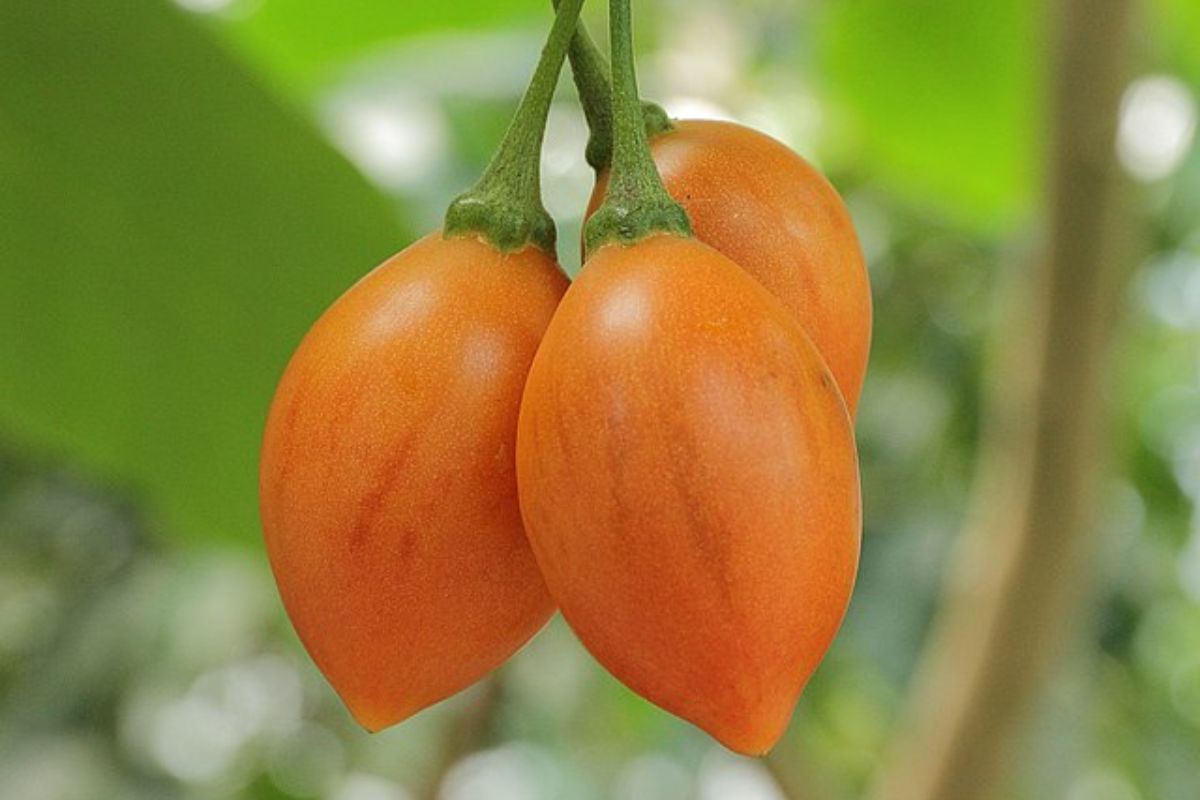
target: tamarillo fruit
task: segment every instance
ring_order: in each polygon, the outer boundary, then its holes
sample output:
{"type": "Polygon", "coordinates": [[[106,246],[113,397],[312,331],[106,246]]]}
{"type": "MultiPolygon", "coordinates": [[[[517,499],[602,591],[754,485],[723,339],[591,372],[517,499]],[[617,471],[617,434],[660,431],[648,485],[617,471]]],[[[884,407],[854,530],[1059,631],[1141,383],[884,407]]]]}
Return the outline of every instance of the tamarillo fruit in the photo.
{"type": "MultiPolygon", "coordinates": [[[[707,120],[680,120],[650,139],[650,151],[669,195],[686,209],[696,237],[723,253],[757,279],[793,313],[824,358],[841,389],[852,417],[856,412],[869,357],[872,323],[872,300],[864,258],[849,213],[834,187],[803,158],[772,137],[736,123],[707,120]]],[[[587,213],[589,218],[601,204],[608,189],[609,171],[600,171],[587,213]]]]}
{"type": "Polygon", "coordinates": [[[857,459],[851,423],[840,391],[823,360],[789,309],[729,258],[695,239],[659,232],[634,243],[612,242],[598,247],[566,294],[533,361],[522,402],[517,439],[518,483],[526,530],[547,585],[582,642],[607,669],[641,696],[698,725],[734,751],[758,756],[783,734],[799,695],[833,639],[849,602],[858,562],[861,520],[857,459]]]}
{"type": "Polygon", "coordinates": [[[473,683],[507,659],[547,621],[554,608],[527,543],[518,506],[514,453],[518,411],[528,367],[568,282],[551,255],[533,244],[506,255],[479,236],[448,238],[433,233],[387,261],[345,293],[315,324],[290,361],[271,406],[262,449],[260,480],[261,513],[269,559],[287,612],[309,653],[362,725],[375,731],[395,723],[473,683]]]}

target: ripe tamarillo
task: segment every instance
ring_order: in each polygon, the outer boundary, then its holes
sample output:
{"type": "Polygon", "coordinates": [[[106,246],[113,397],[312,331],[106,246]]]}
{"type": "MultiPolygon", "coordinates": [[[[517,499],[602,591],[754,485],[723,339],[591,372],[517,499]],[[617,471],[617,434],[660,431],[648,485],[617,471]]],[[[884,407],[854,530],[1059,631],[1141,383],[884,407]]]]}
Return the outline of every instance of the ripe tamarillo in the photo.
{"type": "Polygon", "coordinates": [[[529,88],[493,160],[475,187],[452,202],[442,232],[426,237],[383,264],[344,294],[310,330],[285,371],[270,411],[262,451],[260,494],[266,545],[284,604],[310,654],[364,727],[377,731],[461,690],[501,664],[546,621],[554,609],[522,528],[515,472],[515,438],[519,405],[529,365],[568,282],[554,259],[555,227],[541,202],[539,164],[549,107],[584,0],[564,0],[529,88]]]}
{"type": "Polygon", "coordinates": [[[694,237],[687,213],[667,194],[650,154],[635,75],[630,0],[610,0],[614,74],[612,95],[613,167],[604,202],[586,225],[587,261],[553,317],[530,371],[521,407],[517,444],[518,485],[526,531],[551,594],[586,647],[619,679],[649,700],[707,730],[731,749],[756,756],[769,750],[785,730],[796,700],[836,634],[849,600],[857,566],[861,520],[857,460],[850,416],[834,377],[791,311],[734,261],[694,237]]]}
{"type": "Polygon", "coordinates": [[[553,259],[533,245],[507,255],[476,237],[446,239],[437,233],[416,243],[364,278],[331,307],[307,335],[288,366],[271,408],[262,451],[261,508],[267,549],[286,609],[309,653],[363,726],[374,731],[395,723],[473,683],[501,663],[543,625],[554,610],[523,533],[514,474],[515,425],[526,372],[567,282],[553,259]]]}
{"type": "MultiPolygon", "coordinates": [[[[719,121],[685,120],[675,122],[650,140],[651,151],[668,193],[687,211],[696,237],[720,251],[752,275],[789,308],[821,352],[840,387],[852,415],[856,410],[866,372],[871,339],[872,303],[864,258],[849,214],[834,187],[805,160],[777,140],[742,125],[719,121]]],[[[591,216],[602,201],[608,185],[608,171],[600,172],[587,214],[591,216]]]]}
{"type": "MultiPolygon", "coordinates": [[[[844,395],[852,416],[857,408],[869,354],[872,320],[872,304],[865,262],[848,213],[834,187],[806,161],[777,140],[744,126],[727,122],[691,120],[672,121],[659,106],[645,101],[641,104],[642,120],[656,166],[669,195],[684,207],[691,220],[694,235],[735,261],[763,284],[793,312],[827,362],[844,395]]],[[[598,174],[587,215],[592,215],[606,196],[614,147],[614,116],[611,101],[612,89],[605,60],[581,23],[570,45],[573,73],[591,132],[586,158],[598,174]]]]}
{"type": "Polygon", "coordinates": [[[539,566],[565,617],[585,645],[611,672],[644,697],[701,727],[734,751],[764,754],[783,733],[800,692],[834,637],[851,595],[859,552],[860,512],[855,444],[843,400],[821,358],[786,308],[726,257],[694,240],[659,234],[631,246],[606,244],[589,261],[557,311],[531,369],[520,414],[517,459],[522,511],[539,566]]]}

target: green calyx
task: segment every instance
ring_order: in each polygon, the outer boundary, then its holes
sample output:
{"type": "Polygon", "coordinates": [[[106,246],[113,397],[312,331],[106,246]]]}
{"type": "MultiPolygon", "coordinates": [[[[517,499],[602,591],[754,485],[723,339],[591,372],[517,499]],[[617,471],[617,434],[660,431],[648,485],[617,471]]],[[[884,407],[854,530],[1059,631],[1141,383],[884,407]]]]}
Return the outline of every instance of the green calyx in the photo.
{"type": "Polygon", "coordinates": [[[530,85],[496,154],[476,186],[453,201],[447,212],[443,232],[446,238],[480,234],[502,252],[513,252],[531,244],[553,254],[556,241],[556,227],[542,202],[540,164],[546,125],[555,88],[577,28],[583,0],[561,0],[554,24],[530,85]]]}
{"type": "Polygon", "coordinates": [[[650,153],[644,113],[638,92],[633,44],[630,0],[611,0],[610,11],[613,73],[612,108],[613,149],[611,175],[606,200],[588,222],[585,232],[588,253],[610,242],[634,243],[657,233],[692,236],[692,227],[685,211],[667,192],[650,153]]]}
{"type": "MultiPolygon", "coordinates": [[[[570,43],[569,55],[574,79],[590,132],[586,153],[587,162],[599,173],[610,166],[613,154],[613,127],[612,88],[608,63],[581,21],[570,43]]],[[[672,121],[663,108],[653,102],[643,101],[641,105],[645,129],[649,139],[674,129],[672,121]]],[[[562,0],[554,0],[555,9],[560,6],[562,0]]]]}
{"type": "Polygon", "coordinates": [[[556,251],[557,229],[554,221],[539,199],[536,208],[510,191],[485,187],[481,185],[453,200],[447,212],[443,228],[444,237],[455,238],[479,233],[503,253],[517,252],[530,243],[549,253],[556,251]]]}

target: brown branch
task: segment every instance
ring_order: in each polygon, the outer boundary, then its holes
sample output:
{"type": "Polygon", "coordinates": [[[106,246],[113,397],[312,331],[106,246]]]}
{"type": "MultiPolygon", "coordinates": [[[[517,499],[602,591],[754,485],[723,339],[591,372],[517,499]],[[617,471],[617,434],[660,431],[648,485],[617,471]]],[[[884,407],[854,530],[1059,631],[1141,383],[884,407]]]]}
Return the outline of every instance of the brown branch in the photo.
{"type": "Polygon", "coordinates": [[[1120,179],[1113,158],[1116,123],[1135,0],[1059,0],[1055,42],[1046,249],[1028,277],[1028,319],[1006,331],[998,347],[1004,383],[996,385],[963,549],[953,562],[943,608],[918,671],[909,714],[875,789],[880,800],[980,800],[996,795],[1005,781],[1015,741],[1060,642],[1067,637],[1093,547],[1094,510],[1105,458],[1106,378],[1119,289],[1125,275],[1124,245],[1132,238],[1127,216],[1120,215],[1120,179]]]}
{"type": "Polygon", "coordinates": [[[819,791],[814,782],[809,778],[808,771],[799,751],[799,744],[790,744],[786,739],[781,745],[764,757],[761,763],[778,788],[782,796],[788,800],[817,800],[825,794],[819,791]],[[781,752],[786,747],[790,752],[781,752]]]}

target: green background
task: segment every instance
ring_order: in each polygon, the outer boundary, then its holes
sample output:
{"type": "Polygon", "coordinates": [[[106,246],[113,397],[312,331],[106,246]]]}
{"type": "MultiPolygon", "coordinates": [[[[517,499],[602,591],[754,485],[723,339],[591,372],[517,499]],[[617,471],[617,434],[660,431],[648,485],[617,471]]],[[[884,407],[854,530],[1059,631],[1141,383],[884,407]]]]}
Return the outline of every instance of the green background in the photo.
{"type": "MultiPolygon", "coordinates": [[[[239,0],[232,3],[152,0],[0,0],[0,798],[386,798],[417,797],[468,694],[375,738],[357,730],[296,643],[276,600],[260,545],[255,506],[257,447],[271,392],[294,345],[323,308],[360,275],[437,223],[447,201],[477,175],[506,125],[549,23],[548,2],[239,0]]],[[[940,588],[943,563],[961,525],[978,439],[986,343],[1005,311],[997,291],[1041,235],[1049,13],[1033,0],[664,2],[638,4],[644,91],[676,110],[707,108],[767,129],[825,168],[848,200],[870,260],[878,319],[872,365],[859,421],[867,521],[859,589],[844,631],[803,701],[784,747],[801,754],[824,798],[859,798],[882,756],[940,588]]],[[[1148,176],[1126,157],[1141,239],[1138,271],[1127,289],[1113,383],[1115,464],[1096,536],[1103,541],[1086,612],[1027,738],[1011,797],[1082,800],[1193,799],[1200,787],[1200,333],[1200,155],[1193,138],[1167,168],[1148,176]]],[[[442,796],[448,798],[777,798],[765,772],[631,695],[592,663],[558,620],[501,673],[501,710],[476,754],[452,768],[442,796]]],[[[1200,6],[1186,0],[1157,0],[1139,19],[1134,90],[1153,75],[1175,92],[1174,117],[1195,123],[1200,81],[1200,6]]],[[[545,157],[547,202],[561,223],[563,264],[577,269],[576,234],[592,178],[582,160],[583,126],[564,80],[545,157]]],[[[599,2],[586,12],[599,30],[599,2]]]]}

